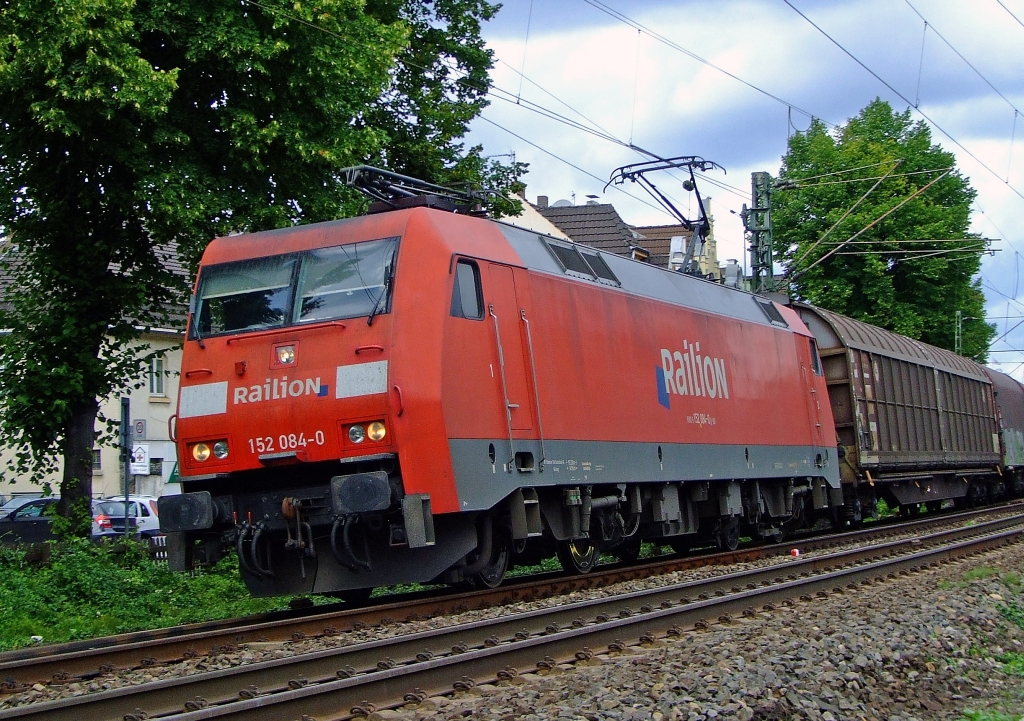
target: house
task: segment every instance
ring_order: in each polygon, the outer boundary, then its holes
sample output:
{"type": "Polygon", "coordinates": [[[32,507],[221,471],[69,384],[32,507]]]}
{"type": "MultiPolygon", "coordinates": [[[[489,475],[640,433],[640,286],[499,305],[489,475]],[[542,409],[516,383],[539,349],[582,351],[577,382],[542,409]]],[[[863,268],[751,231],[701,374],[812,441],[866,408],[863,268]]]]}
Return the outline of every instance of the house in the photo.
{"type": "Polygon", "coordinates": [[[639,236],[619,215],[614,206],[591,201],[584,205],[572,205],[563,200],[553,205],[548,205],[548,196],[539,196],[535,208],[538,213],[558,228],[573,241],[619,255],[632,256],[638,245],[639,236]]]}
{"type": "MultiPolygon", "coordinates": [[[[149,455],[148,474],[132,476],[129,487],[131,493],[157,496],[181,491],[177,483],[177,461],[175,444],[170,440],[168,423],[176,408],[186,313],[185,307],[169,308],[170,328],[148,328],[139,339],[139,346],[148,345],[147,353],[162,349],[164,356],[152,359],[141,380],[141,386],[129,393],[134,445],[148,445],[149,455]]],[[[120,451],[117,447],[97,444],[93,451],[93,496],[99,498],[122,494],[124,487],[124,467],[120,460],[120,451]]],[[[40,487],[25,478],[16,478],[13,483],[0,484],[0,493],[7,496],[40,492],[40,487]]],[[[119,395],[100,401],[100,416],[118,421],[121,413],[119,395]]],[[[162,254],[169,268],[184,279],[188,274],[177,260],[175,249],[171,248],[162,254]]],[[[5,471],[13,455],[10,450],[0,450],[0,470],[5,471]]],[[[55,493],[59,490],[61,475],[59,470],[44,480],[50,482],[55,493]]],[[[105,424],[97,419],[96,432],[106,431],[105,424]]],[[[0,293],[7,287],[6,278],[0,277],[0,293]]]]}
{"type": "MultiPolygon", "coordinates": [[[[680,266],[692,233],[681,225],[633,226],[625,222],[612,205],[590,201],[584,205],[573,205],[564,200],[550,206],[548,196],[538,196],[534,209],[573,241],[609,252],[648,262],[658,266],[676,269],[680,266]]],[[[702,274],[709,279],[721,280],[722,272],[718,265],[713,216],[709,213],[711,231],[702,248],[697,249],[697,257],[702,274]]],[[[705,207],[710,209],[710,198],[705,198],[705,207]]]]}

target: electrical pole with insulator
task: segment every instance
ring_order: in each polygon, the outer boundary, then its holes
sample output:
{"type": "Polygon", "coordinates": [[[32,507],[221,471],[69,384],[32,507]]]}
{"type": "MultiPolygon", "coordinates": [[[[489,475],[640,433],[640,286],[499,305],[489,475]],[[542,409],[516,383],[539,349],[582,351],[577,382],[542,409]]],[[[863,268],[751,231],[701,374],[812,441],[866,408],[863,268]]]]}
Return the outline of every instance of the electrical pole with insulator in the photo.
{"type": "Polygon", "coordinates": [[[745,204],[741,213],[747,237],[751,263],[751,291],[755,293],[775,291],[773,259],[771,208],[770,192],[772,179],[768,172],[759,171],[752,173],[752,206],[748,209],[745,204]]]}

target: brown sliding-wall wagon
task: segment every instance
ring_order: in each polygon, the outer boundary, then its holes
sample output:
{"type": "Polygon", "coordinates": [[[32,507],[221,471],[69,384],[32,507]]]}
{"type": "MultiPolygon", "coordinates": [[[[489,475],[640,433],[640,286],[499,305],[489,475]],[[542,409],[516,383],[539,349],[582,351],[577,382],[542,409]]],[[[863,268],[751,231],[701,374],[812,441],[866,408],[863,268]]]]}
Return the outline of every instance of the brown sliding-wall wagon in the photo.
{"type": "Polygon", "coordinates": [[[1000,428],[989,370],[962,356],[817,307],[794,303],[794,307],[815,337],[822,361],[842,459],[841,468],[847,518],[853,522],[871,514],[878,499],[912,514],[921,502],[935,510],[947,499],[964,506],[1003,493],[1000,428]]]}

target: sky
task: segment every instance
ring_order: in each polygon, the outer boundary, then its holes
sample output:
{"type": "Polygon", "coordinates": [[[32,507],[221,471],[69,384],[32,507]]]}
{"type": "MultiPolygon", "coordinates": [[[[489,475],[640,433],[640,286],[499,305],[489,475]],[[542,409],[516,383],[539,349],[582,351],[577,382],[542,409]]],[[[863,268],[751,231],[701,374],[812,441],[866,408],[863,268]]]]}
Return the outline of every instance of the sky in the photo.
{"type": "MultiPolygon", "coordinates": [[[[983,258],[981,275],[988,319],[998,326],[990,364],[1024,381],[1024,317],[1024,116],[1024,64],[1024,0],[788,0],[720,0],[508,0],[482,31],[495,56],[492,103],[472,125],[467,140],[494,157],[514,153],[516,160],[529,163],[527,198],[535,203],[537,194],[584,204],[590,195],[614,205],[626,222],[637,225],[673,223],[636,184],[603,189],[612,169],[646,159],[626,146],[631,143],[665,157],[694,154],[725,167],[699,179],[702,195],[710,196],[720,261],[745,258],[743,232],[738,213],[750,199],[750,173],[763,170],[776,177],[789,135],[807,128],[812,116],[839,126],[878,96],[901,111],[914,104],[913,117],[931,124],[933,140],[957,156],[957,166],[977,191],[971,230],[994,240],[995,253],[983,258]],[[561,115],[594,130],[600,137],[542,115],[540,111],[561,115]],[[850,54],[839,48],[809,21],[820,27],[850,54]]],[[[695,199],[668,176],[664,185],[687,217],[696,216],[695,199]]]]}

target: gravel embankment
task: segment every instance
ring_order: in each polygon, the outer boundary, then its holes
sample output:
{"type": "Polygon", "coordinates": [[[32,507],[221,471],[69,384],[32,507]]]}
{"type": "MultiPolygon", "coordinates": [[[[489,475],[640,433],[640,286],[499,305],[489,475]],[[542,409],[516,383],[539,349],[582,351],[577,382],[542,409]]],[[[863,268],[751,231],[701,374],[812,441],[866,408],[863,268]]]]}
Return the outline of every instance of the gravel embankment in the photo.
{"type": "Polygon", "coordinates": [[[451,697],[437,697],[398,710],[373,713],[370,721],[480,718],[498,721],[556,719],[607,719],[669,721],[810,719],[828,721],[899,721],[966,718],[965,712],[989,712],[991,719],[1021,719],[1024,712],[1024,627],[1014,624],[1001,609],[1024,607],[1024,544],[1017,545],[915,575],[808,602],[800,602],[727,625],[713,625],[709,630],[688,632],[679,638],[546,671],[523,675],[497,686],[485,685],[451,697]]]}

